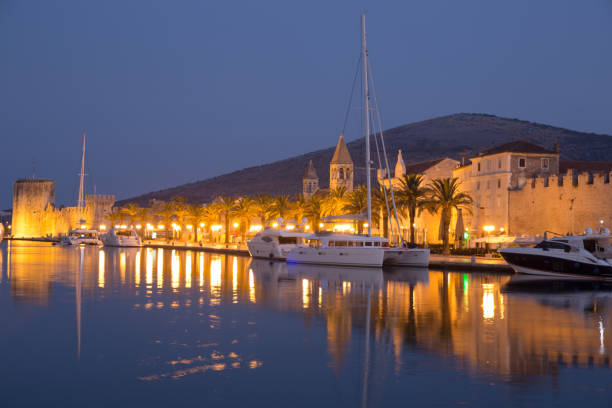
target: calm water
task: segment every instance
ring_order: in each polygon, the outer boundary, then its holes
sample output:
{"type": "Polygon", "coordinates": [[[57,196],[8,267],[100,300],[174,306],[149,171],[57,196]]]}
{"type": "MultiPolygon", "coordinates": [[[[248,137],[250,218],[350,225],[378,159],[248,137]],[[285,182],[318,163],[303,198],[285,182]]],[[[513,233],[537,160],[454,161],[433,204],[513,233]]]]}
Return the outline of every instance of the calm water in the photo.
{"type": "Polygon", "coordinates": [[[524,283],[505,275],[401,269],[388,271],[296,266],[186,251],[82,248],[62,248],[44,244],[0,243],[0,406],[193,406],[442,406],[612,406],[611,334],[612,291],[604,287],[524,283]]]}

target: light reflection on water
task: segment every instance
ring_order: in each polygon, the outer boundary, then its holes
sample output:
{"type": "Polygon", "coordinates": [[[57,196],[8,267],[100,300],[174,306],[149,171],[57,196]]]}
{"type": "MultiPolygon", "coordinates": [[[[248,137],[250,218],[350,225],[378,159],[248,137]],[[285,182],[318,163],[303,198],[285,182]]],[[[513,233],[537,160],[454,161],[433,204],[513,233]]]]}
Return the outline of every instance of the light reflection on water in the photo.
{"type": "MultiPolygon", "coordinates": [[[[409,397],[423,403],[486,405],[493,402],[504,406],[572,403],[588,396],[595,405],[612,395],[610,316],[612,305],[609,288],[526,282],[522,278],[496,274],[397,269],[389,271],[288,265],[245,258],[189,251],[152,249],[68,248],[5,241],[0,247],[0,318],[4,328],[0,343],[0,358],[20,360],[20,369],[35,381],[42,364],[59,378],[111,383],[119,377],[135,396],[144,384],[155,383],[160,394],[173,381],[194,392],[208,386],[229,391],[208,396],[220,405],[237,405],[248,400],[248,391],[263,393],[252,386],[270,387],[270,381],[291,390],[293,405],[325,399],[332,405],[399,405],[409,397]],[[443,377],[450,392],[425,394],[434,384],[439,387],[443,377]],[[46,352],[33,358],[32,347],[46,352]]],[[[8,369],[0,368],[3,378],[15,378],[15,383],[3,380],[0,390],[13,396],[20,376],[8,377],[8,369]]],[[[157,395],[150,404],[161,405],[165,398],[157,395]]]]}

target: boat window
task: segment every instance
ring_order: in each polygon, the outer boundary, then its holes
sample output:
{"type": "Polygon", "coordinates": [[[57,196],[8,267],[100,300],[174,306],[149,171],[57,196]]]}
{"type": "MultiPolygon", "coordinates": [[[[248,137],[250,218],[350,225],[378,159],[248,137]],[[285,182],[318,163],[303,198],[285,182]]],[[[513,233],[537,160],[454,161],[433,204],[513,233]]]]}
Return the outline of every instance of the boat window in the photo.
{"type": "Polygon", "coordinates": [[[596,252],[596,248],[597,244],[596,240],[586,240],[586,238],[583,242],[584,248],[591,253],[596,252]]]}
{"type": "Polygon", "coordinates": [[[364,242],[365,246],[372,246],[372,242],[365,242],[365,244],[364,242]]]}
{"type": "Polygon", "coordinates": [[[131,232],[127,230],[120,230],[122,231],[117,231],[115,232],[117,236],[130,236],[131,234],[131,232]]]}
{"type": "Polygon", "coordinates": [[[542,241],[542,242],[536,245],[535,248],[548,249],[560,249],[570,252],[568,251],[572,248],[568,245],[563,243],[552,241],[542,241]]]}
{"type": "Polygon", "coordinates": [[[283,236],[279,237],[279,244],[297,244],[297,239],[294,237],[281,237],[283,236]]]}

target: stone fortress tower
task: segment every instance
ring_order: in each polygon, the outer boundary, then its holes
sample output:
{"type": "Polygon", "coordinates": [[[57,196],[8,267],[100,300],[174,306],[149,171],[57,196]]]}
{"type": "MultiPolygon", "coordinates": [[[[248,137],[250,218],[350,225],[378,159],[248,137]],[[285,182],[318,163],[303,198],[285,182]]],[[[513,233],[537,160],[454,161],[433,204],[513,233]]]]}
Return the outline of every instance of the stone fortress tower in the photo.
{"type": "Polygon", "coordinates": [[[353,189],[353,185],[354,165],[347,146],[344,140],[343,134],[340,135],[334,154],[330,163],[330,189],[332,190],[338,187],[345,187],[347,192],[351,192],[353,189]]]}
{"type": "Polygon", "coordinates": [[[11,234],[16,237],[41,237],[45,235],[43,230],[44,228],[42,221],[46,210],[53,207],[55,202],[55,182],[47,179],[30,178],[32,179],[20,179],[15,182],[13,186],[14,192],[13,202],[12,229],[11,234]]]}
{"type": "Polygon", "coordinates": [[[306,199],[310,197],[319,190],[319,178],[314,167],[312,160],[310,160],[303,179],[303,194],[306,199]]]}
{"type": "Polygon", "coordinates": [[[55,207],[55,182],[51,180],[30,178],[32,179],[19,179],[14,184],[13,209],[11,233],[12,237],[24,238],[56,237],[67,233],[71,230],[79,227],[83,217],[87,228],[98,229],[101,224],[106,224],[110,212],[115,201],[115,195],[87,195],[85,207],[81,215],[76,207],[66,207],[59,209],[55,207]]]}

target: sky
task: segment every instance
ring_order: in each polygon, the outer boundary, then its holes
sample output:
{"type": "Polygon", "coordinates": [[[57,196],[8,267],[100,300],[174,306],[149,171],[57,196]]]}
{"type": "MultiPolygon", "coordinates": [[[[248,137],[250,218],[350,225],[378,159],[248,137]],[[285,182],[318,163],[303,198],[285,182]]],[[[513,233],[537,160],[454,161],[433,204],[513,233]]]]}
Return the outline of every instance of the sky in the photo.
{"type": "MultiPolygon", "coordinates": [[[[56,205],[76,205],[82,132],[87,132],[86,192],[110,193],[125,198],[333,146],[342,127],[360,50],[360,13],[366,10],[369,54],[373,65],[379,103],[385,128],[459,112],[484,113],[539,122],[581,131],[612,134],[612,0],[528,0],[498,1],[485,0],[345,1],[220,1],[88,0],[36,1],[0,0],[0,210],[12,207],[12,183],[19,178],[37,176],[56,180],[56,205]]],[[[361,136],[354,132],[345,136],[349,141],[361,136]]]]}

